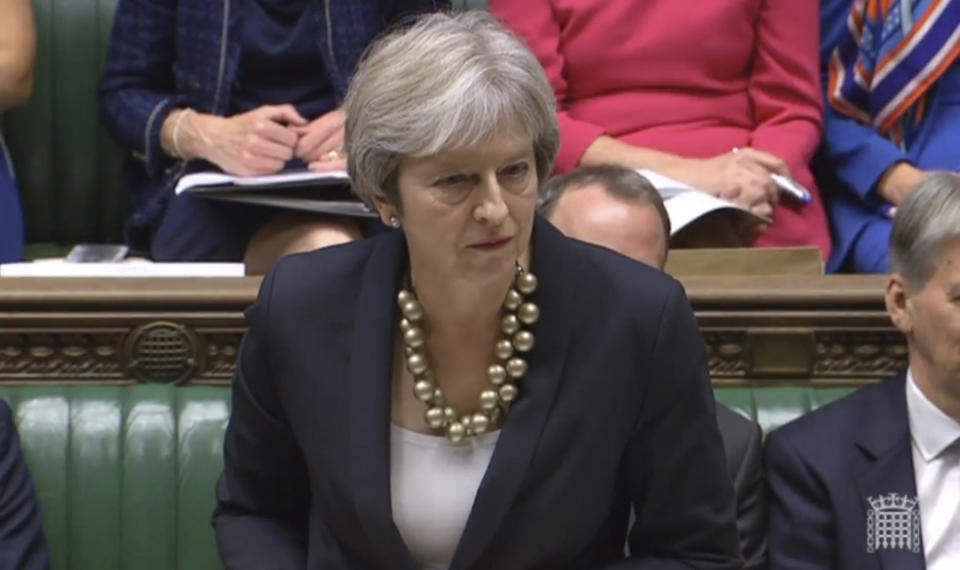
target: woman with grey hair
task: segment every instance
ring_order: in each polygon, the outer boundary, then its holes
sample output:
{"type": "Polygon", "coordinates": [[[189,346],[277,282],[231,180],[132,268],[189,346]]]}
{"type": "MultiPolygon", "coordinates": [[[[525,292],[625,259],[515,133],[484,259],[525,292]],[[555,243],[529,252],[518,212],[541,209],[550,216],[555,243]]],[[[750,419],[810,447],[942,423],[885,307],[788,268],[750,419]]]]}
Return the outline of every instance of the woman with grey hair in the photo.
{"type": "Polygon", "coordinates": [[[535,213],[538,191],[556,156],[558,137],[551,87],[534,56],[487,14],[432,15],[383,39],[361,62],[346,101],[349,168],[356,190],[394,230],[368,240],[283,259],[265,278],[258,301],[248,312],[250,326],[240,354],[214,521],[221,553],[228,568],[438,569],[443,568],[739,568],[732,488],[726,475],[701,337],[681,287],[669,277],[609,251],[567,239],[535,213]],[[636,512],[627,559],[623,549],[631,507],[636,512]]]}

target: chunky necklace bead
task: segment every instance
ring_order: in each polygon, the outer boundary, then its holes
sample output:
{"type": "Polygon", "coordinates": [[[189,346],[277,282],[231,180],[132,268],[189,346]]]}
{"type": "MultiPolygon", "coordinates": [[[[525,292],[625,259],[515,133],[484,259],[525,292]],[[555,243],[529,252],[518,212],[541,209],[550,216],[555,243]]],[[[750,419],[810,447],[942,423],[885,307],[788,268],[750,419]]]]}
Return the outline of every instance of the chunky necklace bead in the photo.
{"type": "Polygon", "coordinates": [[[486,370],[490,386],[479,393],[477,410],[460,415],[449,405],[441,388],[437,385],[424,351],[425,335],[420,325],[424,312],[414,292],[407,288],[401,289],[396,298],[401,315],[399,326],[403,341],[406,367],[414,377],[413,390],[415,397],[427,406],[424,417],[426,423],[431,429],[442,431],[451,442],[458,443],[466,438],[482,434],[499,421],[519,395],[518,381],[526,374],[528,363],[518,354],[530,351],[534,345],[534,334],[522,327],[532,325],[538,320],[540,313],[536,304],[525,300],[525,296],[533,293],[537,287],[537,278],[517,263],[513,287],[508,291],[503,303],[505,313],[499,325],[504,336],[495,344],[494,361],[486,370]]]}

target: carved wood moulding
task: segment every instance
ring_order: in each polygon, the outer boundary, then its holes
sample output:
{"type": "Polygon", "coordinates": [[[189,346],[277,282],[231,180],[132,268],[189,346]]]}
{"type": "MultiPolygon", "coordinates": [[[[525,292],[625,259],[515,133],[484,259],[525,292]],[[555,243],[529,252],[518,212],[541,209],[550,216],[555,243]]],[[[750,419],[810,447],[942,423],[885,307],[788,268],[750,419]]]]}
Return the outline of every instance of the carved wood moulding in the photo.
{"type": "Polygon", "coordinates": [[[94,328],[61,332],[54,327],[49,330],[5,330],[0,336],[0,383],[99,382],[118,384],[151,383],[227,385],[234,375],[239,344],[244,331],[240,329],[227,330],[219,328],[195,327],[165,320],[157,320],[123,330],[114,329],[98,330],[94,328]]]}
{"type": "MultiPolygon", "coordinates": [[[[241,311],[254,300],[259,283],[257,279],[151,280],[42,280],[0,279],[0,383],[91,382],[126,384],[141,382],[228,385],[234,375],[238,350],[245,328],[241,311]]],[[[789,280],[771,278],[686,280],[684,284],[695,310],[707,348],[708,365],[716,384],[735,384],[758,381],[804,381],[819,384],[859,384],[892,375],[906,364],[906,348],[902,336],[891,326],[882,308],[882,279],[821,277],[789,280]]]]}

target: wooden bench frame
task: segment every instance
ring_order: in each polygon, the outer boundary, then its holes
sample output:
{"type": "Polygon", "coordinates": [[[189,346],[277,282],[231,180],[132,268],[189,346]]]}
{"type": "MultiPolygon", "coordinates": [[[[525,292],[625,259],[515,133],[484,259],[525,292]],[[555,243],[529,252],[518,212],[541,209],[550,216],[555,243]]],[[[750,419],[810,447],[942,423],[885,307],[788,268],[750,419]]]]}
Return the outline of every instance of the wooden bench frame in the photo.
{"type": "MultiPolygon", "coordinates": [[[[236,354],[246,325],[241,311],[256,298],[260,278],[170,279],[56,279],[0,278],[0,384],[85,383],[127,384],[153,382],[199,385],[226,385],[234,375],[236,354]]],[[[857,386],[890,376],[906,365],[907,353],[904,338],[890,323],[883,304],[884,276],[821,276],[813,277],[758,277],[690,278],[683,280],[708,346],[710,371],[716,386],[740,386],[797,383],[820,386],[857,386]]]]}

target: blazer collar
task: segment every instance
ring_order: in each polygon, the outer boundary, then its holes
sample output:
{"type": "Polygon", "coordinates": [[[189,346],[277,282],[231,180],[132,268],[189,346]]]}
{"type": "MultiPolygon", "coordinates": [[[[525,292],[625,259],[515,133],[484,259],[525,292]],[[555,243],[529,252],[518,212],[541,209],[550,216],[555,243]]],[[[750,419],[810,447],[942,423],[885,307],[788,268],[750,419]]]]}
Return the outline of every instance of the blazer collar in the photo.
{"type": "MultiPolygon", "coordinates": [[[[389,450],[390,401],[396,312],[395,297],[407,264],[407,253],[401,231],[378,237],[365,269],[356,304],[349,383],[349,460],[355,507],[373,556],[381,568],[408,570],[416,568],[393,521],[391,508],[389,450]]],[[[556,394],[570,337],[569,312],[576,295],[577,274],[567,238],[538,215],[534,223],[531,271],[538,277],[539,287],[530,297],[541,309],[541,318],[531,327],[537,341],[528,356],[530,367],[520,386],[520,395],[507,417],[487,471],[479,486],[473,507],[451,565],[452,570],[471,569],[483,554],[515,499],[548,417],[556,394]]]]}
{"type": "Polygon", "coordinates": [[[477,492],[473,507],[451,565],[451,570],[474,568],[495,535],[517,495],[552,408],[564,365],[571,334],[571,311],[574,299],[578,298],[576,285],[579,281],[574,270],[578,265],[565,237],[542,217],[536,216],[533,235],[531,271],[538,277],[539,286],[530,298],[541,309],[541,318],[531,327],[537,341],[528,356],[529,371],[520,384],[520,396],[509,412],[489,466],[477,492]]]}
{"type": "MultiPolygon", "coordinates": [[[[878,387],[874,398],[862,408],[857,445],[868,461],[867,467],[857,475],[856,483],[867,524],[874,508],[870,501],[895,494],[916,501],[917,494],[913,467],[905,391],[905,371],[895,378],[885,381],[878,387]]],[[[925,566],[918,514],[917,518],[914,548],[876,548],[876,554],[883,570],[923,570],[925,566]]]]}
{"type": "Polygon", "coordinates": [[[367,554],[375,558],[378,567],[402,570],[416,570],[415,565],[393,521],[390,496],[390,476],[389,431],[391,412],[391,389],[396,307],[395,300],[407,262],[405,242],[401,231],[393,231],[373,239],[372,251],[364,269],[355,308],[355,318],[351,345],[348,407],[348,445],[352,487],[357,517],[367,536],[367,554]]]}

